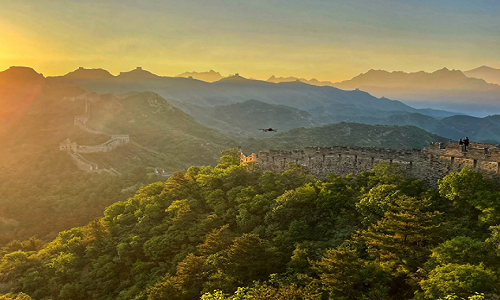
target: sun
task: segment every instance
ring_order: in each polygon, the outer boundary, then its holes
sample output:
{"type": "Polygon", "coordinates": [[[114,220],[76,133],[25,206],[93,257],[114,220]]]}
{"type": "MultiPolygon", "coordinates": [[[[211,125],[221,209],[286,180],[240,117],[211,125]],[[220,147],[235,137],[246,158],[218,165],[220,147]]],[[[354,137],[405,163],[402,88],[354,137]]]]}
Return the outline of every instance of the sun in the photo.
{"type": "Polygon", "coordinates": [[[0,70],[5,70],[11,66],[16,65],[36,67],[36,65],[29,65],[39,61],[43,60],[45,56],[43,44],[41,40],[29,31],[21,27],[12,25],[12,24],[0,18],[0,70]]]}

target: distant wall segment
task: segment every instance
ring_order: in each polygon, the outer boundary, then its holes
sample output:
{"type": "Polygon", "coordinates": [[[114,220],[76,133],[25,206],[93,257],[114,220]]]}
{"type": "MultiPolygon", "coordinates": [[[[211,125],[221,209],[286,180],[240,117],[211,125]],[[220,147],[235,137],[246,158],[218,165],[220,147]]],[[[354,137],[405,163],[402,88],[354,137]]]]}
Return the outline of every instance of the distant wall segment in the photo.
{"type": "Polygon", "coordinates": [[[67,150],[65,151],[70,151],[74,153],[88,153],[107,152],[112,150],[116,148],[121,145],[129,143],[129,135],[111,135],[110,139],[104,143],[99,145],[89,146],[79,145],[75,142],[72,142],[69,138],[61,143],[59,149],[62,151],[67,150]]]}
{"type": "Polygon", "coordinates": [[[270,170],[276,172],[284,171],[288,162],[293,162],[302,166],[312,174],[320,178],[324,178],[331,173],[345,176],[352,173],[356,175],[372,169],[376,163],[381,162],[398,163],[409,176],[421,179],[436,187],[437,181],[450,173],[459,171],[466,166],[482,173],[488,178],[499,181],[500,163],[500,149],[497,145],[477,143],[471,143],[467,152],[463,151],[458,144],[448,143],[445,147],[440,143],[430,143],[428,148],[420,149],[404,150],[364,147],[346,147],[342,146],[328,147],[308,147],[302,150],[283,151],[277,150],[272,150],[246,156],[241,152],[241,163],[255,162],[261,170],[270,170]]]}
{"type": "Polygon", "coordinates": [[[74,117],[74,126],[77,126],[88,132],[96,134],[102,134],[110,136],[109,140],[99,145],[87,146],[83,145],[79,145],[75,142],[70,140],[69,138],[59,144],[59,150],[68,152],[76,163],[79,169],[92,172],[107,172],[113,175],[121,175],[121,173],[112,168],[108,169],[99,169],[98,165],[83,158],[79,153],[85,153],[108,152],[122,145],[129,143],[130,139],[129,135],[124,134],[118,135],[112,135],[102,132],[93,130],[87,126],[87,123],[90,118],[90,112],[91,104],[100,101],[100,95],[93,92],[88,92],[76,97],[64,97],[64,100],[72,101],[79,100],[85,101],[85,110],[83,115],[74,117]]]}

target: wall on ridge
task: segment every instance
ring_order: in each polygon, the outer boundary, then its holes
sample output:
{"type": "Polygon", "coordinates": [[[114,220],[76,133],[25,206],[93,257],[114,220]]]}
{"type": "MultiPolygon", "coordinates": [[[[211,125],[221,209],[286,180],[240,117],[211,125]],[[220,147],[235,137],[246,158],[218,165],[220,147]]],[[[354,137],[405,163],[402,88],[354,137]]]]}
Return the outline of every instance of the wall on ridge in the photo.
{"type": "Polygon", "coordinates": [[[89,146],[77,145],[77,142],[72,142],[68,139],[60,143],[60,150],[63,151],[63,150],[70,151],[76,153],[90,153],[105,152],[110,151],[116,148],[121,145],[129,143],[130,140],[129,135],[111,135],[110,139],[104,143],[99,145],[89,146]]]}
{"type": "Polygon", "coordinates": [[[348,147],[340,146],[315,148],[317,147],[308,147],[302,150],[283,151],[273,150],[245,156],[241,153],[241,163],[256,162],[261,170],[270,170],[276,172],[284,171],[288,162],[297,163],[319,178],[324,178],[331,173],[345,176],[351,173],[357,175],[363,172],[371,170],[376,163],[381,162],[398,163],[409,176],[422,179],[433,186],[437,186],[437,180],[452,172],[457,172],[466,166],[482,173],[488,178],[499,181],[500,148],[496,145],[472,143],[467,151],[463,151],[458,144],[448,143],[444,149],[440,143],[430,143],[429,147],[423,149],[403,150],[363,147],[348,147]]]}

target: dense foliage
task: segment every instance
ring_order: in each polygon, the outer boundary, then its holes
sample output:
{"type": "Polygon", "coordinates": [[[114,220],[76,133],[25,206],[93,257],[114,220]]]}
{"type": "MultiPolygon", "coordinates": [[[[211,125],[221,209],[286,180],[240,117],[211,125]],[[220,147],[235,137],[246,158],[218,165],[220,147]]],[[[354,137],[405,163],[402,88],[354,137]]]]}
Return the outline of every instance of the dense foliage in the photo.
{"type": "Polygon", "coordinates": [[[138,188],[163,178],[144,168],[136,168],[121,176],[111,176],[107,173],[102,174],[88,173],[78,170],[69,155],[63,152],[44,151],[41,155],[30,158],[11,167],[0,167],[0,247],[14,239],[26,239],[32,236],[36,236],[47,241],[51,240],[57,236],[58,232],[86,224],[97,217],[102,217],[104,208],[118,201],[123,201],[134,195],[138,188]]]}
{"type": "Polygon", "coordinates": [[[358,176],[339,177],[333,174],[323,181],[307,174],[300,166],[291,164],[284,173],[258,172],[252,164],[240,166],[236,150],[226,151],[216,167],[191,167],[185,172],[177,172],[165,182],[157,182],[142,188],[127,201],[115,203],[106,209],[103,218],[95,220],[84,226],[61,232],[55,240],[46,244],[37,239],[10,242],[0,250],[0,286],[4,294],[1,299],[180,299],[227,300],[256,299],[494,299],[500,291],[500,232],[499,193],[494,185],[472,170],[466,169],[448,176],[439,182],[439,190],[427,187],[422,181],[405,178],[396,164],[380,164],[373,170],[358,176]]]}

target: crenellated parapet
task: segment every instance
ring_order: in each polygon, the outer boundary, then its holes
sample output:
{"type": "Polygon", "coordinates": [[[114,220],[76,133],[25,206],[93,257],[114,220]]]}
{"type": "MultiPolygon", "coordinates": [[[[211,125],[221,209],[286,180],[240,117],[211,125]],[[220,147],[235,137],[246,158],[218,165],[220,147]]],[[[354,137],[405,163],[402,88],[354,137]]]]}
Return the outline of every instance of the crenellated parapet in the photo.
{"type": "Polygon", "coordinates": [[[451,157],[493,162],[500,162],[500,149],[497,144],[471,143],[467,149],[467,151],[460,145],[456,143],[449,143],[444,146],[441,145],[441,143],[433,143],[439,145],[434,145],[431,147],[427,148],[429,153],[443,157],[451,157]]]}
{"type": "Polygon", "coordinates": [[[500,169],[500,149],[497,145],[477,143],[471,143],[466,152],[458,144],[450,143],[445,145],[432,142],[427,149],[391,149],[367,147],[348,147],[344,146],[324,147],[308,147],[304,149],[287,151],[281,150],[272,150],[246,156],[241,153],[242,163],[250,161],[256,162],[261,169],[281,172],[285,170],[288,163],[293,162],[302,166],[310,172],[320,178],[324,178],[331,173],[345,176],[351,173],[357,175],[363,172],[371,170],[375,164],[381,162],[398,163],[409,176],[421,179],[433,185],[437,185],[437,180],[452,172],[456,172],[466,167],[482,172],[487,177],[498,181],[500,169]]]}

